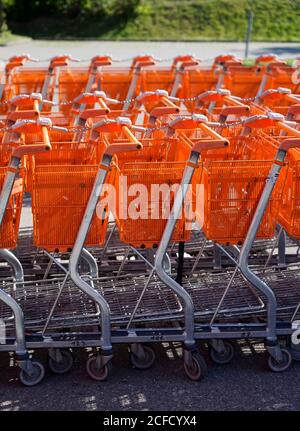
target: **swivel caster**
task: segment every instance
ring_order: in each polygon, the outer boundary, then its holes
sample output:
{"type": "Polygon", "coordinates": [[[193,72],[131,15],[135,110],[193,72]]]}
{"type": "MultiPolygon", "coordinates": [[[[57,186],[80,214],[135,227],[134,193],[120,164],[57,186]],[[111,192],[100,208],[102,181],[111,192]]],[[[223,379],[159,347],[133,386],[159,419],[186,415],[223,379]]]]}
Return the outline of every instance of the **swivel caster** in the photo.
{"type": "Polygon", "coordinates": [[[112,366],[111,359],[108,359],[106,363],[104,357],[100,355],[96,356],[94,356],[88,359],[88,360],[86,364],[86,369],[89,376],[94,380],[99,381],[103,381],[107,380],[107,379],[111,373],[112,369],[112,366]]]}
{"type": "Polygon", "coordinates": [[[26,386],[34,386],[40,383],[43,379],[45,375],[45,369],[44,367],[40,362],[36,361],[30,361],[25,367],[21,369],[20,374],[19,376],[22,383],[26,386]]]}
{"type": "Polygon", "coordinates": [[[292,357],[290,353],[287,349],[281,349],[282,355],[282,360],[278,362],[270,355],[268,359],[268,365],[271,370],[271,371],[279,373],[284,371],[288,369],[291,364],[292,360],[292,357]]]}
{"type": "Polygon", "coordinates": [[[222,365],[227,364],[233,359],[234,353],[234,349],[231,343],[227,342],[223,342],[223,349],[219,351],[217,350],[212,347],[210,350],[210,356],[212,360],[214,363],[222,365]]]}
{"type": "Polygon", "coordinates": [[[55,374],[64,374],[70,371],[74,363],[73,355],[72,354],[69,350],[65,350],[55,349],[55,351],[53,352],[49,352],[49,357],[48,364],[51,371],[55,374]]]}
{"type": "Polygon", "coordinates": [[[184,357],[184,369],[186,374],[189,378],[190,379],[194,381],[198,381],[202,379],[207,373],[207,371],[208,371],[206,362],[202,355],[198,352],[185,352],[184,357]]]}
{"type": "Polygon", "coordinates": [[[133,367],[141,370],[145,370],[151,368],[155,361],[155,353],[152,347],[146,345],[142,345],[138,344],[140,345],[134,345],[131,347],[130,354],[130,360],[133,367]]]}

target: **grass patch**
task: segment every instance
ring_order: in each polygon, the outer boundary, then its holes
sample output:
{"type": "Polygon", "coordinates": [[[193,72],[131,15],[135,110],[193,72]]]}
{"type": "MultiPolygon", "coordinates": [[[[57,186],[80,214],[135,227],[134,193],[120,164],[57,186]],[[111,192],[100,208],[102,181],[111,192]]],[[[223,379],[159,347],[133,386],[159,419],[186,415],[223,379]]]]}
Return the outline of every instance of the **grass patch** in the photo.
{"type": "Polygon", "coordinates": [[[52,39],[85,39],[120,40],[166,40],[241,41],[245,39],[247,27],[247,13],[251,7],[254,13],[252,41],[272,41],[295,42],[300,40],[300,0],[140,0],[131,15],[118,16],[101,14],[97,15],[82,13],[73,17],[66,16],[62,14],[58,17],[54,16],[40,16],[28,21],[15,21],[13,15],[8,17],[9,28],[15,33],[37,38],[52,39]]]}

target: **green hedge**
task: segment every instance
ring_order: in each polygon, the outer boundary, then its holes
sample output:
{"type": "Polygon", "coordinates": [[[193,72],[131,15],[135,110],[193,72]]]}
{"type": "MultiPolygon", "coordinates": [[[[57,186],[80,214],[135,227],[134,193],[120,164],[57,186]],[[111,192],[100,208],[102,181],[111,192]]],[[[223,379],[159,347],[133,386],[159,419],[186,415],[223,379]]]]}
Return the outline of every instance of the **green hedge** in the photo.
{"type": "Polygon", "coordinates": [[[203,40],[244,40],[247,27],[247,13],[251,7],[254,13],[253,40],[299,41],[300,19],[300,0],[0,0],[5,3],[5,10],[7,14],[9,28],[14,32],[35,37],[74,37],[84,37],[104,39],[156,39],[203,40]]]}

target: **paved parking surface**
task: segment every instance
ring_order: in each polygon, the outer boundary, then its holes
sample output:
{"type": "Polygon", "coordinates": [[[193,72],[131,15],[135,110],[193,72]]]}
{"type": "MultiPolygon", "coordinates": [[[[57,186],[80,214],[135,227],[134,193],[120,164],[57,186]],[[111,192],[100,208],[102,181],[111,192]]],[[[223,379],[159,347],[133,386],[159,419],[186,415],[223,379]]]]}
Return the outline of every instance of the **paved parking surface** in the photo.
{"type": "MultiPolygon", "coordinates": [[[[213,365],[205,353],[209,366],[209,374],[200,382],[192,382],[187,379],[182,368],[181,349],[168,345],[164,347],[156,346],[157,359],[152,369],[144,371],[135,370],[129,365],[127,349],[122,346],[115,350],[115,356],[113,362],[113,371],[108,381],[101,383],[90,380],[85,371],[86,352],[76,353],[76,363],[71,372],[63,376],[53,375],[48,369],[45,379],[39,386],[31,388],[23,387],[17,378],[18,370],[8,366],[8,357],[1,355],[0,370],[0,411],[25,410],[81,410],[85,411],[98,410],[105,411],[112,410],[116,411],[157,410],[163,411],[190,410],[262,410],[266,411],[285,410],[300,410],[300,393],[299,388],[300,364],[294,362],[289,370],[281,374],[274,374],[266,368],[266,355],[261,346],[237,345],[235,357],[230,365],[223,366],[213,365]]],[[[41,358],[46,364],[46,356],[41,358]]]]}

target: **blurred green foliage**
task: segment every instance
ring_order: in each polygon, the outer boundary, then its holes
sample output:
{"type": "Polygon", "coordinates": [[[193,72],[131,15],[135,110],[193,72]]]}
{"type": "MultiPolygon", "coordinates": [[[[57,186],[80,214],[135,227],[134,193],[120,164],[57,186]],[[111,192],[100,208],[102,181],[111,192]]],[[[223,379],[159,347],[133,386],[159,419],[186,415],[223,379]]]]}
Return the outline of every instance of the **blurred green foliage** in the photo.
{"type": "Polygon", "coordinates": [[[244,40],[247,27],[247,14],[250,9],[254,11],[253,40],[299,41],[300,17],[300,0],[0,0],[0,28],[5,29],[5,13],[7,17],[8,26],[13,32],[34,37],[53,38],[69,38],[134,39],[205,40],[244,40]]]}

